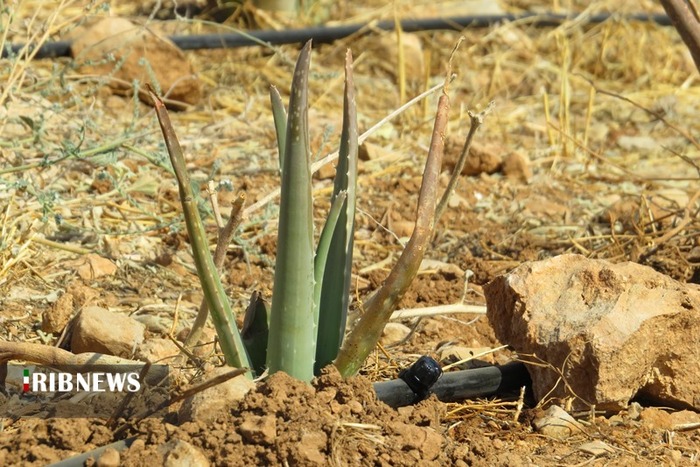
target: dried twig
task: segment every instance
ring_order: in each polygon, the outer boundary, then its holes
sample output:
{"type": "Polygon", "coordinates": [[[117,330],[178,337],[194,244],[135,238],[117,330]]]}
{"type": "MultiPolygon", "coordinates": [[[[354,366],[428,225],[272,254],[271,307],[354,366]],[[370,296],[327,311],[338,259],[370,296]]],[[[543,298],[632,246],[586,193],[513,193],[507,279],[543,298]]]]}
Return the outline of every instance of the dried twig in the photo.
{"type": "Polygon", "coordinates": [[[661,0],[661,3],[677,31],[688,48],[699,71],[700,71],[700,15],[694,0],[661,0]]]}
{"type": "Polygon", "coordinates": [[[494,109],[495,102],[491,101],[485,110],[475,114],[469,110],[468,113],[471,123],[470,129],[461,153],[455,166],[447,187],[440,200],[436,209],[435,219],[436,225],[445,209],[449,200],[455,189],[468,155],[474,135],[479,127],[483,124],[484,118],[494,109]]]}
{"type": "MultiPolygon", "coordinates": [[[[228,247],[231,242],[233,235],[240,223],[242,218],[242,210],[246,197],[245,193],[241,192],[234,202],[229,219],[224,227],[220,228],[213,260],[215,268],[219,271],[221,271],[228,247]]],[[[206,299],[203,299],[200,305],[199,310],[191,329],[185,341],[184,346],[187,347],[197,344],[201,336],[202,331],[208,318],[209,310],[206,299]]],[[[215,197],[216,196],[212,196],[212,204],[215,197]]]]}
{"type": "Polygon", "coordinates": [[[85,365],[102,365],[113,366],[115,369],[122,365],[144,365],[144,362],[130,360],[114,356],[90,352],[78,354],[74,354],[68,351],[55,347],[39,344],[19,342],[8,342],[0,341],[0,364],[5,363],[11,360],[18,360],[25,361],[49,367],[68,366],[74,367],[85,365]]]}

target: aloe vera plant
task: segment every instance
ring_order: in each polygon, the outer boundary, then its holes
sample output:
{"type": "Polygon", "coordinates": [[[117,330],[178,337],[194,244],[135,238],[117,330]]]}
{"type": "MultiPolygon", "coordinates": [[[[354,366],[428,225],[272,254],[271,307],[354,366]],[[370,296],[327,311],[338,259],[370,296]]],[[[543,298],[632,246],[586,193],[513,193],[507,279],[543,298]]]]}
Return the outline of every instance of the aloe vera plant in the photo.
{"type": "Polygon", "coordinates": [[[346,377],[355,374],[377,341],[391,313],[415,276],[433,228],[437,191],[448,108],[446,92],[441,98],[420,194],[416,228],[404,252],[382,287],[366,303],[364,315],[342,348],[349,303],[356,199],[358,136],[351,52],[346,55],[342,133],[330,209],[317,244],[314,249],[313,205],[308,122],[308,86],[311,46],[310,41],[301,50],[294,73],[288,112],[284,108],[281,97],[273,86],[270,92],[278,143],[281,186],[278,237],[272,303],[269,309],[256,293],[252,298],[247,313],[242,336],[234,324],[228,301],[209,253],[196,205],[196,200],[185,171],[182,153],[164,107],[154,94],[157,113],[178,181],[187,228],[192,240],[197,269],[227,363],[233,366],[246,366],[259,374],[266,366],[271,372],[282,371],[307,382],[324,366],[333,362],[346,377]]]}

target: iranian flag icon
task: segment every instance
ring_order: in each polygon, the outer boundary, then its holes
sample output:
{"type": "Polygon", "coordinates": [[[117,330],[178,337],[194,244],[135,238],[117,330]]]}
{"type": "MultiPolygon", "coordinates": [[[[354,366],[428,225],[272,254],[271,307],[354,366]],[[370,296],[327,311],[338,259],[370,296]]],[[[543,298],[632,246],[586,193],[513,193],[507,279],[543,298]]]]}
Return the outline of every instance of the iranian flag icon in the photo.
{"type": "Polygon", "coordinates": [[[28,369],[24,369],[23,374],[23,392],[28,392],[30,387],[29,382],[30,381],[29,376],[29,371],[28,369]]]}

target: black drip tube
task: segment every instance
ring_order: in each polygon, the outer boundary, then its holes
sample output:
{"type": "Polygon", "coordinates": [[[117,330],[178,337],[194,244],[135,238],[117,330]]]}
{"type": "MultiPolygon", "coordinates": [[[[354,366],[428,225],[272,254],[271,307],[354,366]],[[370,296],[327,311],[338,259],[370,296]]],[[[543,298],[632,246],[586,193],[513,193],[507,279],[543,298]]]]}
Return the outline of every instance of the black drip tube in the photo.
{"type": "MultiPolygon", "coordinates": [[[[392,31],[397,23],[388,19],[374,23],[333,26],[326,26],[287,30],[265,30],[234,33],[195,35],[178,35],[169,37],[181,50],[231,48],[258,45],[262,42],[273,45],[303,43],[311,39],[317,44],[330,42],[364,31],[370,32],[374,30],[392,31]]],[[[534,27],[554,27],[577,17],[571,15],[526,13],[517,15],[513,14],[466,16],[444,18],[406,19],[400,22],[402,29],[407,32],[414,32],[436,30],[459,30],[467,28],[486,28],[502,22],[522,21],[534,27]]],[[[668,16],[664,14],[648,14],[642,13],[627,15],[605,14],[592,15],[584,19],[587,24],[597,24],[612,19],[631,21],[651,22],[667,27],[672,24],[668,16]]],[[[71,41],[58,41],[41,44],[34,58],[45,58],[66,57],[71,55],[71,41]]],[[[21,53],[26,44],[7,44],[2,51],[2,59],[21,53]]]]}
{"type": "MultiPolygon", "coordinates": [[[[439,400],[446,402],[463,400],[468,398],[493,396],[516,392],[523,386],[530,386],[531,380],[528,372],[524,364],[519,362],[512,362],[501,366],[494,366],[444,373],[440,379],[430,388],[430,392],[436,395],[439,400]]],[[[393,407],[399,407],[413,404],[416,400],[416,393],[402,378],[390,381],[374,383],[373,387],[379,400],[393,407]]]]}

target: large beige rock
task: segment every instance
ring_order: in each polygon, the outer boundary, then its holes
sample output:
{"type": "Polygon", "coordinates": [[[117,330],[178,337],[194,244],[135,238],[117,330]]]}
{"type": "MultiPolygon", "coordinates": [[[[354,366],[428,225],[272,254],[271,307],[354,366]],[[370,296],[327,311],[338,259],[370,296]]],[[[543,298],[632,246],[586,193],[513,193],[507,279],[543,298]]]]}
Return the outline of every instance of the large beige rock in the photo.
{"type": "MultiPolygon", "coordinates": [[[[169,107],[183,107],[177,103],[195,104],[200,100],[202,92],[201,83],[194,74],[194,70],[182,51],[169,39],[158,35],[146,27],[137,25],[123,18],[112,17],[104,19],[83,32],[73,42],[71,47],[72,55],[80,65],[79,73],[109,77],[108,84],[115,92],[123,94],[132,92],[134,80],[138,80],[142,87],[148,83],[160,88],[169,107]]],[[[146,102],[151,102],[146,93],[142,92],[138,96],[146,102]]]]}
{"type": "Polygon", "coordinates": [[[71,349],[73,353],[93,352],[106,354],[126,358],[130,358],[144,339],[145,326],[126,315],[112,312],[104,308],[91,306],[82,310],[76,320],[71,341],[71,349]]]}
{"type": "Polygon", "coordinates": [[[545,261],[525,263],[507,275],[495,279],[484,287],[488,307],[487,315],[499,340],[514,347],[522,355],[532,354],[550,365],[528,365],[536,398],[575,396],[574,407],[587,408],[587,403],[602,409],[621,410],[636,393],[667,406],[700,409],[700,296],[695,290],[647,267],[634,263],[613,264],[602,260],[591,260],[579,255],[563,255],[545,261]],[[559,370],[568,385],[568,389],[560,379],[559,370]]]}

